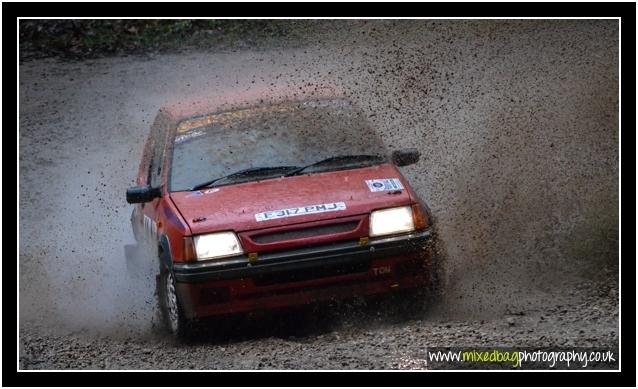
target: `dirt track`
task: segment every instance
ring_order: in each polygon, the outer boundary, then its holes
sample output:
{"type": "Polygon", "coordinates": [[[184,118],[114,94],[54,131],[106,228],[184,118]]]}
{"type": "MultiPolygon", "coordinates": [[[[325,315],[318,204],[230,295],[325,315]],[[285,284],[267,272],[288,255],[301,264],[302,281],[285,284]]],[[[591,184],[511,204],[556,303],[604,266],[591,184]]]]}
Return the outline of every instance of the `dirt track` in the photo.
{"type": "Polygon", "coordinates": [[[60,368],[321,368],[423,368],[424,348],[434,346],[616,346],[618,338],[618,29],[616,21],[435,22],[391,29],[387,23],[351,23],[347,32],[339,31],[305,47],[114,58],[78,62],[34,61],[20,64],[20,245],[20,366],[25,369],[60,368]],[[406,176],[436,214],[447,253],[447,292],[443,303],[412,319],[398,320],[385,307],[352,309],[340,306],[309,315],[298,329],[294,313],[269,318],[271,330],[246,322],[226,338],[206,337],[191,344],[173,345],[151,328],[154,321],[153,268],[144,269],[141,277],[128,276],[122,246],[133,241],[128,220],[131,209],[124,201],[125,188],[132,184],[150,123],[161,104],[188,96],[281,83],[311,83],[319,85],[326,82],[340,84],[360,103],[390,148],[418,147],[423,155],[419,164],[403,169],[406,176]]]}

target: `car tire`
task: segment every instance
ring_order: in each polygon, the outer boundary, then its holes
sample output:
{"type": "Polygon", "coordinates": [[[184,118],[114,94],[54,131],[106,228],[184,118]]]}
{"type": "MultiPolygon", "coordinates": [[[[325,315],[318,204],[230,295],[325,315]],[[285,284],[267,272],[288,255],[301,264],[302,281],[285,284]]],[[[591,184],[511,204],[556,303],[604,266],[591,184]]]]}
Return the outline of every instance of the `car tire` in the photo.
{"type": "Polygon", "coordinates": [[[174,275],[165,265],[160,272],[158,288],[158,292],[160,311],[164,327],[169,334],[175,338],[182,339],[188,336],[191,330],[192,324],[185,316],[179,301],[176,291],[176,285],[174,275]]]}

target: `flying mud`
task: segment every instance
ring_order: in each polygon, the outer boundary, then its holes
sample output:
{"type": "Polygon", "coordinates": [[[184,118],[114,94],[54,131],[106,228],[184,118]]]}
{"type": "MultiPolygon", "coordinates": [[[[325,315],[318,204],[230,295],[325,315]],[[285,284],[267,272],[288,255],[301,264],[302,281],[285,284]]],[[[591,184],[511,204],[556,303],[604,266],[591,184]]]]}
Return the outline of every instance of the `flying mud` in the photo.
{"type": "Polygon", "coordinates": [[[19,64],[19,361],[21,369],[394,369],[427,368],[425,349],[432,346],[616,347],[618,342],[618,206],[619,202],[618,55],[618,22],[610,20],[500,21],[410,21],[346,22],[341,27],[296,47],[275,46],[231,51],[203,51],[65,62],[45,58],[19,64]],[[390,150],[417,146],[422,156],[420,162],[402,171],[434,213],[445,254],[444,293],[440,300],[415,315],[396,316],[392,298],[368,305],[358,301],[222,320],[188,343],[175,343],[158,330],[154,282],[156,261],[149,257],[132,264],[125,259],[124,246],[134,242],[129,220],[132,208],[124,201],[126,188],[132,185],[150,124],[160,106],[180,99],[281,84],[310,86],[339,85],[360,105],[390,150]]]}

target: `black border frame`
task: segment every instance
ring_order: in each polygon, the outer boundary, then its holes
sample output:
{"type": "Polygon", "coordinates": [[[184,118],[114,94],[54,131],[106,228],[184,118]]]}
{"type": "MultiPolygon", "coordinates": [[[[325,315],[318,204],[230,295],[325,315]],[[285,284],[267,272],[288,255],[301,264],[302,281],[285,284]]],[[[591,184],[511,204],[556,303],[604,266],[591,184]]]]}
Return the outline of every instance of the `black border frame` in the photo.
{"type": "MultiPolygon", "coordinates": [[[[453,385],[500,386],[562,385],[569,386],[636,386],[635,359],[635,294],[635,240],[626,238],[635,236],[634,203],[636,186],[633,180],[635,153],[635,73],[636,3],[352,3],[351,3],[349,7],[341,3],[213,3],[3,3],[4,62],[3,77],[8,86],[16,73],[17,53],[15,49],[17,17],[69,17],[86,16],[135,17],[174,16],[185,17],[201,15],[236,17],[245,16],[274,17],[385,17],[394,16],[419,17],[621,17],[622,40],[621,121],[624,131],[620,131],[625,143],[620,152],[626,156],[625,173],[625,184],[621,189],[621,198],[625,199],[625,218],[629,217],[634,221],[625,225],[625,258],[622,262],[622,348],[622,372],[535,372],[531,371],[503,372],[331,372],[158,372],[18,372],[15,358],[17,330],[13,315],[17,312],[15,279],[18,256],[4,255],[3,267],[4,317],[3,386],[78,386],[107,385],[120,386],[140,383],[145,386],[214,385],[239,386],[324,386],[339,385],[368,386],[449,386],[453,385]]],[[[11,133],[17,125],[10,103],[14,98],[6,92],[4,121],[5,127],[3,152],[11,154],[16,140],[11,133]]],[[[13,179],[12,165],[5,163],[5,189],[17,183],[13,179]]],[[[6,210],[16,207],[15,203],[5,190],[6,210]]],[[[11,230],[8,221],[5,225],[5,238],[11,230]]],[[[10,243],[2,249],[8,255],[10,243]]]]}

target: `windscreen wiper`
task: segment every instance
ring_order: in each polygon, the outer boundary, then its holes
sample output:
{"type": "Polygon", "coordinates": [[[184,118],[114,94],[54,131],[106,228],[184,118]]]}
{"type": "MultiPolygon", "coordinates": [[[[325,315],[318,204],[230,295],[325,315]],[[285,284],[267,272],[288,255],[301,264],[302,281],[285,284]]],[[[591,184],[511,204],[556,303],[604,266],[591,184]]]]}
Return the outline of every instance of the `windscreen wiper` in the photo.
{"type": "Polygon", "coordinates": [[[313,167],[335,163],[340,162],[344,162],[349,163],[353,162],[374,161],[379,163],[385,161],[384,157],[377,155],[344,155],[342,156],[336,156],[330,157],[308,165],[296,169],[286,174],[285,176],[292,176],[301,173],[307,169],[313,167]]]}
{"type": "Polygon", "coordinates": [[[204,188],[210,186],[219,181],[235,177],[256,175],[260,175],[267,172],[284,171],[296,170],[300,168],[297,166],[275,166],[273,167],[256,167],[244,169],[230,174],[225,176],[219,177],[205,182],[194,186],[189,190],[193,191],[204,188]]]}

